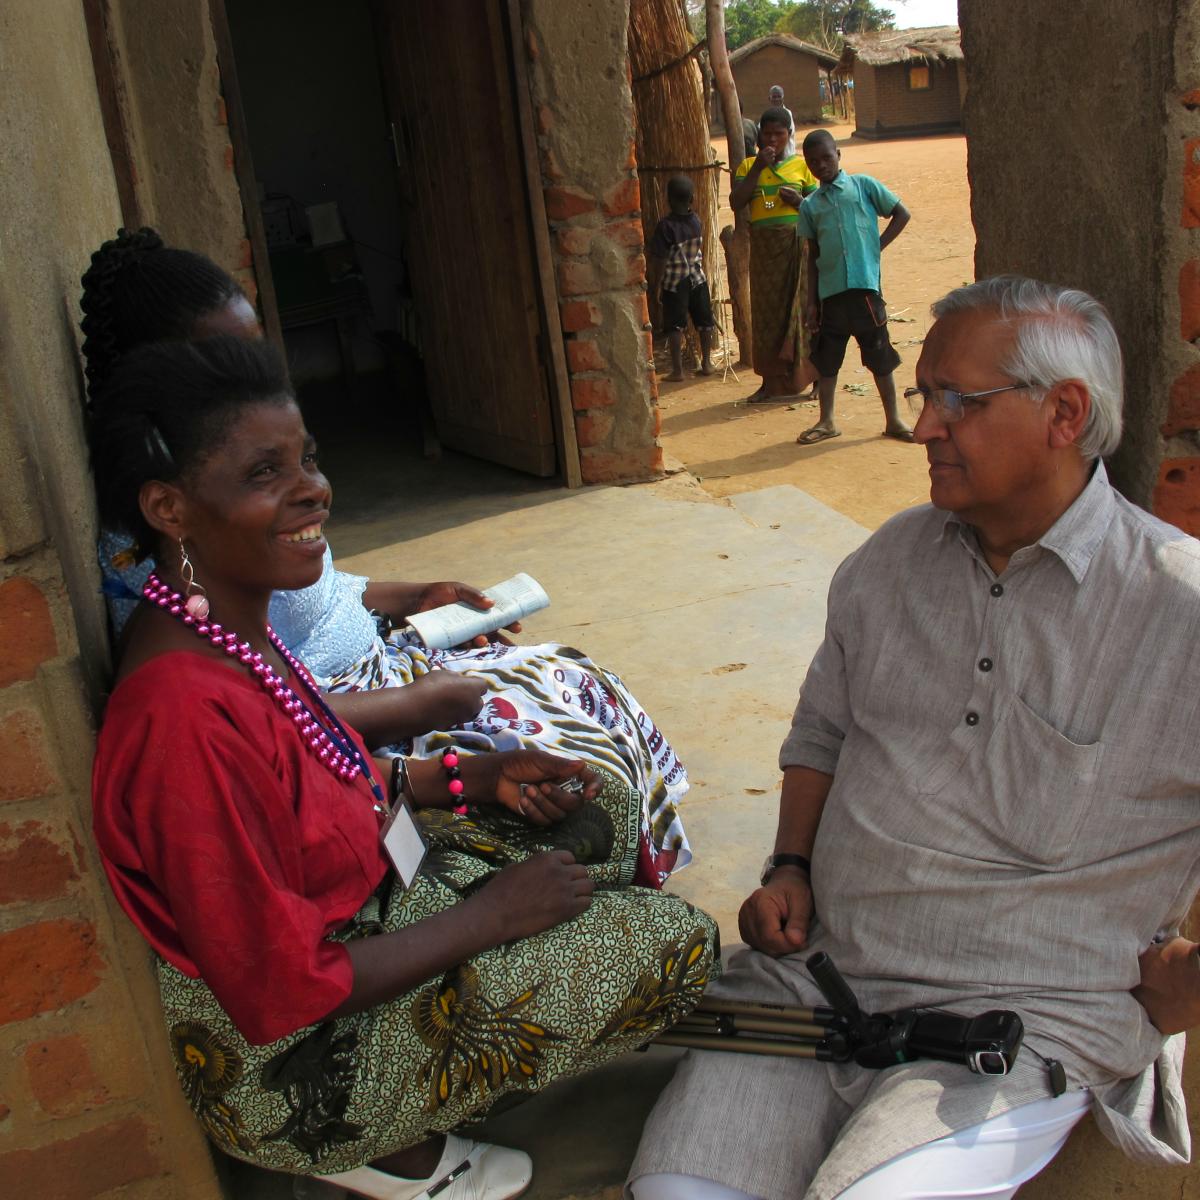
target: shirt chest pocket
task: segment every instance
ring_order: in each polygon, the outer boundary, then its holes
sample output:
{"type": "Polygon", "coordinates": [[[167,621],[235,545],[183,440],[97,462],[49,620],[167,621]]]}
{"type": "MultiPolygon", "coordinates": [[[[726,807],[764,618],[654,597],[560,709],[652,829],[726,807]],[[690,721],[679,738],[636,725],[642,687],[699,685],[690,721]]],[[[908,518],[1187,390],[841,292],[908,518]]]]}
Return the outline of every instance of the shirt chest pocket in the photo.
{"type": "Polygon", "coordinates": [[[1091,809],[1103,743],[1079,744],[1069,739],[1014,695],[975,765],[968,756],[969,789],[978,799],[984,835],[992,841],[990,857],[1018,864],[1061,868],[1073,861],[1079,850],[1079,835],[1091,809]]]}
{"type": "Polygon", "coordinates": [[[878,241],[879,235],[879,221],[873,210],[857,209],[855,213],[853,223],[857,229],[859,236],[868,241],[873,238],[878,241]]]}

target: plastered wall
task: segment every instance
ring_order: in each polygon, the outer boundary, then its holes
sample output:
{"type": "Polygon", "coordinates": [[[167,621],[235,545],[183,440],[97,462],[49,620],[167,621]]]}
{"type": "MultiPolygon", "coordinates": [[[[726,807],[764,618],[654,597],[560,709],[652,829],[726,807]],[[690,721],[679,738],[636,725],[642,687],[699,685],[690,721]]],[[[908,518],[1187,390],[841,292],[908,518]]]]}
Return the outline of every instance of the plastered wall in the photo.
{"type": "Polygon", "coordinates": [[[83,439],[77,329],[79,281],[91,251],[119,224],[117,195],[102,126],[82,9],[77,0],[10,0],[0,8],[0,124],[4,132],[5,169],[0,177],[0,709],[0,1195],[61,1200],[117,1194],[129,1200],[206,1200],[217,1195],[211,1160],[174,1079],[147,951],[112,903],[91,847],[89,788],[95,705],[106,675],[106,651],[94,549],[96,532],[83,439]]]}
{"type": "Polygon", "coordinates": [[[1178,229],[1179,208],[1167,198],[1179,169],[1167,128],[1174,89],[1175,0],[1136,5],[1110,0],[1048,11],[1041,0],[1013,0],[1001,6],[982,0],[960,0],[960,23],[970,85],[964,108],[978,277],[1012,270],[1083,288],[1103,300],[1112,314],[1126,354],[1126,438],[1112,463],[1113,478],[1133,500],[1149,505],[1161,455],[1160,427],[1180,341],[1172,314],[1178,311],[1178,269],[1167,264],[1167,247],[1178,229]]]}
{"type": "MultiPolygon", "coordinates": [[[[969,80],[964,112],[979,277],[1010,270],[1084,288],[1104,301],[1113,315],[1126,356],[1125,438],[1109,469],[1115,481],[1133,500],[1200,534],[1200,485],[1195,430],[1200,421],[1194,381],[1200,374],[1200,295],[1188,287],[1200,255],[1200,161],[1200,68],[1195,51],[1200,5],[1196,0],[1166,0],[1134,5],[1112,0],[1049,10],[1038,0],[1011,0],[1001,7],[986,0],[960,0],[960,22],[969,80]]],[[[1138,1167],[1105,1142],[1089,1121],[1078,1129],[1057,1161],[1020,1192],[1021,1200],[1125,1200],[1186,1200],[1200,1196],[1200,1175],[1195,1169],[1138,1167]]],[[[1200,1060],[1193,1043],[1184,1075],[1194,1140],[1200,1126],[1200,1060]]],[[[1187,934],[1200,936],[1194,911],[1187,934]]]]}
{"type": "Polygon", "coordinates": [[[652,477],[662,471],[662,452],[657,440],[660,424],[645,287],[645,261],[634,144],[633,107],[627,56],[628,3],[623,0],[524,0],[525,49],[535,115],[546,212],[552,229],[556,277],[583,481],[593,483],[652,477]]]}

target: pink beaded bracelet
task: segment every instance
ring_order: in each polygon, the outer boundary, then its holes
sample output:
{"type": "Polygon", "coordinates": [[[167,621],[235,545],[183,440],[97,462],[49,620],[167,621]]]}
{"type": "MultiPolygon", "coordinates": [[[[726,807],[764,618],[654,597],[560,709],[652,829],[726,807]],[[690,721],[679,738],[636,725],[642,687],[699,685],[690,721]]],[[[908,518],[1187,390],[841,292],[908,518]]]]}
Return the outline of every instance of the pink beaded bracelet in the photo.
{"type": "Polygon", "coordinates": [[[464,785],[462,781],[458,753],[451,747],[442,752],[441,764],[448,776],[448,790],[456,800],[453,810],[457,815],[465,815],[467,811],[467,805],[462,799],[464,791],[464,785]]]}

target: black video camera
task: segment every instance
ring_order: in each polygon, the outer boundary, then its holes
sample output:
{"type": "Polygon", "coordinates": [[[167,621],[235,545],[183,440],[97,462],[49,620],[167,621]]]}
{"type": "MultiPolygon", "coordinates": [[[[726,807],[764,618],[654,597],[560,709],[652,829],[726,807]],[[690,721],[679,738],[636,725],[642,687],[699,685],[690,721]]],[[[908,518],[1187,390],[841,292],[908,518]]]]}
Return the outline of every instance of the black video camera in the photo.
{"type": "Polygon", "coordinates": [[[853,1061],[865,1067],[882,1068],[924,1057],[966,1065],[973,1072],[983,1075],[1005,1075],[1012,1069],[1023,1041],[1023,1024],[1018,1013],[1006,1010],[992,1010],[970,1018],[938,1010],[901,1010],[892,1014],[866,1014],[829,956],[822,952],[809,957],[806,966],[830,1006],[830,1010],[815,1010],[819,1021],[829,1029],[824,1040],[826,1052],[818,1056],[831,1061],[853,1061]]]}

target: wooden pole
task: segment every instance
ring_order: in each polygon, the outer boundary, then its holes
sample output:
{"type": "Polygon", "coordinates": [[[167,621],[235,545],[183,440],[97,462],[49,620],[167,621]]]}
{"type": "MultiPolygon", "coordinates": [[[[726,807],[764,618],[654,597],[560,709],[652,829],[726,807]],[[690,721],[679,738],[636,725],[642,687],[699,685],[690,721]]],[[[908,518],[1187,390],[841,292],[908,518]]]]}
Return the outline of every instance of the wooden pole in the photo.
{"type": "MultiPolygon", "coordinates": [[[[741,109],[729,60],[725,33],[723,0],[706,0],[706,36],[715,89],[720,98],[726,134],[729,168],[733,173],[744,157],[741,109]]],[[[721,241],[725,249],[727,274],[734,329],[739,349],[739,363],[750,363],[752,356],[752,317],[750,303],[749,268],[749,225],[747,213],[743,209],[735,213],[735,223],[731,231],[722,230],[721,241]]]]}

